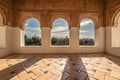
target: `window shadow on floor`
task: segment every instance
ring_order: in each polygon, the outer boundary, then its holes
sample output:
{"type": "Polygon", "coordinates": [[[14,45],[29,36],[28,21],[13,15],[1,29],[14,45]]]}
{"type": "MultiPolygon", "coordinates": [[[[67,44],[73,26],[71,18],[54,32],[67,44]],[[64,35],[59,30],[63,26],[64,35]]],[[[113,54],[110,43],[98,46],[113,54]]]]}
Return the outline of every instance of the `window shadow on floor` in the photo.
{"type": "Polygon", "coordinates": [[[109,64],[115,63],[116,65],[116,66],[120,67],[120,57],[117,57],[113,55],[106,55],[105,53],[105,56],[108,60],[105,61],[109,64]]]}
{"type": "Polygon", "coordinates": [[[86,70],[85,65],[87,65],[87,63],[83,63],[82,58],[81,56],[77,55],[78,56],[70,55],[72,56],[68,56],[65,66],[64,71],[63,69],[63,73],[61,79],[62,80],[90,80],[88,74],[86,70]]]}
{"type": "MultiPolygon", "coordinates": [[[[24,72],[28,75],[34,71],[34,69],[32,70],[33,69],[28,70],[28,68],[32,68],[33,67],[38,69],[42,69],[39,67],[42,66],[43,76],[46,75],[50,76],[49,75],[49,74],[52,75],[48,78],[51,78],[53,80],[100,80],[103,78],[95,75],[98,75],[97,72],[101,72],[106,74],[109,75],[108,73],[110,73],[111,75],[112,69],[113,68],[108,68],[112,66],[110,65],[117,64],[114,66],[118,66],[119,69],[120,65],[120,61],[119,58],[110,55],[99,53],[101,54],[78,54],[62,55],[64,54],[58,55],[12,55],[1,58],[0,57],[0,61],[3,59],[3,60],[7,66],[6,67],[6,68],[4,67],[5,65],[3,64],[0,65],[0,80],[9,80],[14,78],[14,77],[19,75],[19,73],[24,72]],[[1,66],[3,66],[4,68],[2,70],[1,66]],[[105,69],[104,66],[107,66],[105,69]],[[44,62],[41,62],[42,61],[44,62]]],[[[39,75],[39,73],[37,73],[37,77],[35,79],[38,77],[38,79],[36,80],[40,80],[42,75],[39,75]]],[[[0,62],[1,64],[2,63],[4,62],[0,62]]],[[[47,78],[46,80],[48,80],[47,78]]]]}
{"type": "MultiPolygon", "coordinates": [[[[25,71],[28,73],[31,73],[28,71],[26,71],[26,69],[33,65],[38,61],[42,59],[41,57],[36,57],[36,55],[29,56],[25,55],[21,56],[15,55],[9,55],[11,56],[7,56],[0,59],[5,59],[5,62],[7,66],[8,67],[1,70],[0,71],[0,80],[9,80],[19,74],[20,72],[25,71]],[[14,60],[16,62],[17,61],[16,65],[14,62],[9,63],[11,62],[8,62],[13,60],[11,59],[16,59],[16,61],[14,60]],[[13,63],[15,64],[12,64],[13,63]]],[[[4,68],[4,65],[3,66],[4,68]]]]}

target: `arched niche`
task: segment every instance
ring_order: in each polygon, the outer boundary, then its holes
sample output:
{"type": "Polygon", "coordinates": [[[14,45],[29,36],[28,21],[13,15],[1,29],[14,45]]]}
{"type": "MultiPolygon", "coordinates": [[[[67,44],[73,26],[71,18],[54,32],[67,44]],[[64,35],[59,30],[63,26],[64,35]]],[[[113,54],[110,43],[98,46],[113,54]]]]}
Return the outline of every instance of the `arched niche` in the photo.
{"type": "Polygon", "coordinates": [[[113,23],[114,23],[112,28],[111,26],[111,41],[112,45],[111,46],[116,48],[120,47],[120,35],[119,37],[120,31],[120,10],[116,15],[115,17],[114,15],[113,23]]]}
{"type": "Polygon", "coordinates": [[[0,26],[7,24],[6,23],[6,18],[4,13],[0,8],[0,26]]]}
{"type": "Polygon", "coordinates": [[[116,11],[113,15],[111,21],[111,26],[116,27],[117,27],[118,23],[118,21],[120,14],[120,9],[116,10],[116,11]]]}
{"type": "Polygon", "coordinates": [[[2,10],[0,8],[0,48],[5,48],[6,46],[6,27],[4,27],[4,26],[6,22],[5,16],[2,10]]]}

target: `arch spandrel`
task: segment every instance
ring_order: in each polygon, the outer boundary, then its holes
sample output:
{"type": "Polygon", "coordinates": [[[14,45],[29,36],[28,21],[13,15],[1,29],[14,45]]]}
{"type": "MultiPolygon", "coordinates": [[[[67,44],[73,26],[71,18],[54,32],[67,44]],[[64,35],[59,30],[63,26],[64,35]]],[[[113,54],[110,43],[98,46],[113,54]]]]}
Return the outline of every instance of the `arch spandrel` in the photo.
{"type": "Polygon", "coordinates": [[[23,30],[25,26],[24,25],[26,20],[30,18],[35,18],[39,20],[39,23],[40,21],[42,26],[42,21],[40,15],[42,14],[38,13],[36,13],[32,12],[34,13],[30,12],[29,13],[23,12],[23,13],[19,13],[19,17],[20,17],[18,21],[18,26],[21,27],[19,28],[23,30]]]}

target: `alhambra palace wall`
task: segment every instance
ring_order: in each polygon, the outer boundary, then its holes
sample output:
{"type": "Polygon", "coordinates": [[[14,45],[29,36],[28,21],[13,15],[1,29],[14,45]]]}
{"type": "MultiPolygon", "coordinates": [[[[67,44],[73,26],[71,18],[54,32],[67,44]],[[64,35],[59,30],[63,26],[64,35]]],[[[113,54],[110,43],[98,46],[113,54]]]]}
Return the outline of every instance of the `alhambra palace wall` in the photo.
{"type": "Polygon", "coordinates": [[[0,12],[2,16],[2,21],[4,22],[0,24],[0,27],[2,27],[2,29],[0,32],[0,37],[1,39],[5,38],[5,44],[0,44],[4,46],[5,47],[0,48],[0,56],[4,56],[10,54],[53,54],[68,53],[66,54],[73,53],[101,53],[103,52],[118,56],[120,56],[120,43],[119,45],[113,45],[115,44],[117,39],[120,40],[119,34],[120,32],[120,28],[117,26],[120,26],[117,22],[120,15],[120,0],[0,0],[0,12]],[[50,35],[52,23],[55,18],[63,18],[67,20],[69,24],[70,36],[70,46],[68,47],[51,47],[50,44],[50,35]],[[39,20],[41,24],[42,34],[42,46],[40,47],[29,47],[21,46],[23,43],[23,36],[22,36],[24,28],[24,24],[25,20],[29,18],[33,18],[33,17],[38,19],[39,20]],[[90,46],[84,47],[80,47],[79,44],[79,33],[78,33],[80,26],[80,21],[84,18],[89,18],[93,20],[95,24],[95,46],[91,47],[90,46]],[[6,35],[7,36],[2,36],[2,35],[6,35]],[[2,31],[4,30],[5,32],[2,31]],[[117,32],[119,33],[114,33],[117,32]],[[119,46],[119,47],[115,47],[118,46],[119,46]]]}

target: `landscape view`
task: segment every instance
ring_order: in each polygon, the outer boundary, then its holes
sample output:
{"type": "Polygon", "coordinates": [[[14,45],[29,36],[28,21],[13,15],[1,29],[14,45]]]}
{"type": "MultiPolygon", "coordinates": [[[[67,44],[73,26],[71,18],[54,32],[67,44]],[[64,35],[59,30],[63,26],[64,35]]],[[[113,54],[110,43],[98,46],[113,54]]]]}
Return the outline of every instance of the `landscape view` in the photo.
{"type": "MultiPolygon", "coordinates": [[[[51,32],[51,45],[54,46],[65,46],[69,45],[69,27],[68,23],[65,19],[61,18],[57,18],[59,19],[55,19],[53,22],[51,32]]],[[[25,24],[24,36],[25,42],[25,46],[40,46],[41,44],[41,34],[40,23],[37,19],[33,18],[29,19],[28,19],[25,24]]],[[[86,18],[82,20],[80,24],[79,37],[79,45],[90,45],[88,46],[92,45],[91,46],[95,44],[94,41],[95,37],[94,36],[95,32],[94,31],[94,22],[90,19],[86,18]]]]}
{"type": "Polygon", "coordinates": [[[59,18],[55,20],[54,21],[52,25],[51,36],[51,45],[56,46],[60,46],[63,45],[61,46],[69,45],[69,30],[68,23],[65,19],[59,18]]]}
{"type": "Polygon", "coordinates": [[[40,46],[41,44],[41,34],[40,23],[37,19],[33,18],[29,18],[31,19],[26,20],[25,25],[24,36],[25,46],[40,46]]]}
{"type": "Polygon", "coordinates": [[[87,18],[86,18],[82,20],[80,24],[79,37],[79,45],[88,45],[91,46],[89,45],[93,46],[95,43],[94,42],[95,36],[94,23],[91,19],[87,18]]]}

